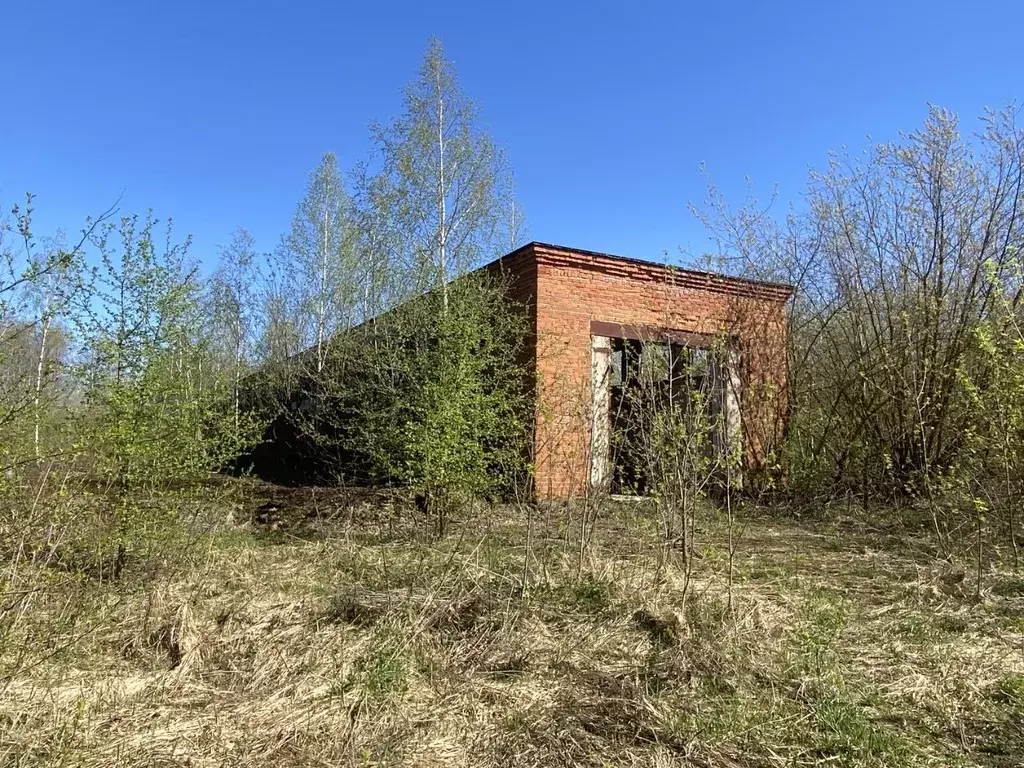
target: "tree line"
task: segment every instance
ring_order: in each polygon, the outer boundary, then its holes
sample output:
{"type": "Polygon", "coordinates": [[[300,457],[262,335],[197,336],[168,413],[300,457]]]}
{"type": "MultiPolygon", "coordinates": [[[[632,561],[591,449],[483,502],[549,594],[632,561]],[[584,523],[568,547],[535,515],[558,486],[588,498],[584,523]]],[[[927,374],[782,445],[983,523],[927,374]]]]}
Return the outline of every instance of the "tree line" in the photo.
{"type": "MultiPolygon", "coordinates": [[[[308,466],[336,481],[393,482],[415,489],[440,529],[458,500],[511,490],[529,482],[529,373],[517,365],[526,321],[504,297],[500,276],[472,271],[522,241],[523,223],[505,153],[481,127],[476,106],[462,91],[439,42],[433,40],[394,120],[371,126],[371,158],[343,173],[334,153],[322,156],[278,248],[265,255],[243,228],[236,231],[208,277],[169,222],[108,211],[87,222],[79,240],[36,237],[32,196],[13,208],[0,233],[0,460],[5,488],[19,487],[52,458],[83,473],[106,494],[113,567],[120,570],[137,534],[152,524],[160,495],[200,482],[258,441],[272,423],[271,438],[310,448],[308,466]]],[[[732,208],[715,187],[694,211],[719,243],[719,265],[735,274],[791,284],[787,432],[773,445],[776,499],[927,509],[936,536],[948,550],[969,531],[979,546],[993,531],[1017,558],[1024,479],[1024,338],[1021,331],[1024,140],[1013,109],[985,114],[979,131],[965,134],[956,115],[935,107],[920,129],[856,156],[834,153],[823,170],[811,173],[803,205],[781,217],[751,198],[732,208]]],[[[676,400],[671,387],[644,402],[670,402],[669,421],[649,408],[641,416],[639,454],[661,497],[688,511],[708,487],[708,423],[691,424],[709,392],[693,391],[676,400]]],[[[738,470],[734,446],[711,469],[738,470]]]]}
{"type": "Polygon", "coordinates": [[[825,168],[810,175],[804,205],[780,217],[752,196],[733,208],[712,184],[705,204],[693,208],[717,240],[723,265],[742,274],[788,282],[797,287],[789,318],[789,434],[778,455],[789,476],[789,495],[813,501],[845,496],[865,506],[890,505],[928,509],[937,537],[947,545],[967,531],[980,544],[984,533],[997,532],[1017,560],[1021,500],[1024,496],[1024,409],[1024,338],[1022,334],[1022,246],[1024,242],[1024,133],[1017,124],[1018,108],[985,112],[976,131],[965,130],[954,113],[934,106],[920,129],[856,155],[832,153],[825,168]]]}
{"type": "Polygon", "coordinates": [[[365,460],[368,472],[412,485],[439,510],[459,493],[487,491],[489,471],[507,457],[499,437],[519,428],[521,382],[506,360],[521,336],[497,281],[465,275],[521,241],[524,217],[513,199],[511,172],[504,152],[480,125],[478,108],[463,92],[439,41],[431,39],[416,78],[403,90],[403,110],[393,121],[371,125],[371,156],[344,174],[334,153],[323,154],[276,250],[263,254],[242,227],[217,254],[212,274],[204,274],[189,237],[179,237],[169,221],[110,210],[88,221],[78,241],[36,235],[34,196],[13,207],[0,232],[0,462],[5,492],[22,490],[57,460],[64,472],[77,471],[104,495],[112,570],[119,573],[137,539],[155,524],[162,495],[199,485],[262,437],[267,425],[287,411],[292,425],[327,454],[354,450],[365,460]],[[330,409],[350,416],[343,426],[330,409]],[[418,296],[414,309],[395,310],[418,296]]]}

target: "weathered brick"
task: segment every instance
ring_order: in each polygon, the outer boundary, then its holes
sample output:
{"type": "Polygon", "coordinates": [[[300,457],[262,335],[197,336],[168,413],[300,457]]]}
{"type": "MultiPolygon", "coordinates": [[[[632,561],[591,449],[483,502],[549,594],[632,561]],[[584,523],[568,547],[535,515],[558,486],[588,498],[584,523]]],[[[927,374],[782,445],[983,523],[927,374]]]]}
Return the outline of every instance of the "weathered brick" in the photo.
{"type": "Polygon", "coordinates": [[[768,454],[783,436],[786,407],[786,304],[791,292],[790,287],[749,281],[539,243],[530,243],[491,265],[508,275],[511,296],[529,307],[532,326],[528,361],[537,372],[535,434],[536,494],[542,498],[564,498],[582,495],[588,481],[589,425],[592,321],[647,328],[660,328],[682,333],[731,334],[741,352],[741,405],[747,467],[759,472],[768,454]]]}

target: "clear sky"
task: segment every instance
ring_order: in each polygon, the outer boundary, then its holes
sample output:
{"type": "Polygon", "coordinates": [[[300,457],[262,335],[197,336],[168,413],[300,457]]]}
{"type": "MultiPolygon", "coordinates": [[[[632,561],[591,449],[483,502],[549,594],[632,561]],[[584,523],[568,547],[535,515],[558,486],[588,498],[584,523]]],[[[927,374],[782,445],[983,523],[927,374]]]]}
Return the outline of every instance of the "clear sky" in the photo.
{"type": "Polygon", "coordinates": [[[809,166],[822,166],[829,148],[860,148],[919,126],[930,103],[951,107],[972,130],[984,108],[1024,101],[1024,1],[914,2],[532,2],[290,2],[3,0],[0,4],[0,64],[5,90],[0,113],[0,200],[6,208],[26,191],[37,193],[37,228],[77,231],[86,215],[103,210],[125,190],[120,209],[174,217],[178,232],[194,234],[193,255],[208,261],[238,225],[251,230],[261,251],[274,248],[321,153],[332,149],[346,168],[368,154],[368,123],[387,120],[400,110],[400,87],[414,77],[429,35],[439,35],[467,93],[480,104],[484,125],[509,152],[532,239],[645,258],[711,248],[707,236],[686,208],[704,197],[701,161],[731,198],[739,200],[747,176],[764,196],[778,183],[783,200],[798,203],[809,166]]]}

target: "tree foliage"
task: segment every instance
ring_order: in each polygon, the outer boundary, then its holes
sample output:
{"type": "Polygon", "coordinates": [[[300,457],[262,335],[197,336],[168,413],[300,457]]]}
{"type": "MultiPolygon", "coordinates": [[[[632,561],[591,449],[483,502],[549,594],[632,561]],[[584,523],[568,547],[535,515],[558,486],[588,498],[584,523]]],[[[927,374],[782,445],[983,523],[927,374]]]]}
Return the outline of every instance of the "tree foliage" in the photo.
{"type": "Polygon", "coordinates": [[[86,272],[87,283],[75,317],[83,347],[76,370],[84,405],[76,414],[76,434],[84,449],[87,445],[91,472],[100,483],[111,489],[116,525],[119,570],[134,536],[152,522],[146,509],[154,495],[170,488],[194,486],[239,449],[246,436],[237,432],[229,400],[215,383],[210,344],[204,328],[203,297],[195,266],[186,261],[189,242],[172,243],[172,229],[168,222],[160,242],[157,220],[150,214],[143,219],[131,215],[100,227],[91,238],[100,262],[86,272]]]}
{"type": "Polygon", "coordinates": [[[351,175],[354,194],[348,199],[329,155],[314,173],[287,242],[290,259],[283,271],[292,286],[315,286],[312,292],[297,288],[275,299],[275,311],[291,301],[292,316],[318,318],[311,326],[326,332],[305,335],[305,351],[278,359],[253,381],[252,398],[280,415],[272,432],[276,446],[296,454],[287,474],[345,482],[389,482],[414,487],[436,512],[440,527],[453,500],[492,490],[503,481],[496,469],[522,466],[524,425],[523,374],[516,366],[526,327],[493,278],[467,271],[502,253],[509,228],[521,233],[522,212],[512,213],[504,155],[479,125],[476,107],[458,88],[455,74],[438,41],[430,41],[418,78],[405,88],[403,113],[387,125],[374,127],[375,163],[360,164],[351,175]],[[326,232],[327,221],[337,222],[336,231],[326,232]],[[329,267],[322,254],[334,254],[329,267]],[[319,311],[302,313],[311,303],[319,311]]]}
{"type": "Polygon", "coordinates": [[[1012,285],[1013,263],[1021,245],[1024,141],[1013,110],[985,115],[980,133],[965,137],[954,114],[934,107],[922,127],[898,141],[878,145],[860,158],[833,154],[825,170],[811,174],[806,207],[777,222],[753,201],[732,212],[715,189],[701,214],[734,267],[749,275],[784,280],[797,286],[790,322],[790,433],[788,459],[792,482],[811,489],[855,489],[887,497],[928,494],[930,484],[958,462],[974,412],[961,372],[968,369],[979,383],[987,378],[987,367],[975,334],[1009,299],[1009,313],[1018,312],[1020,295],[1012,285]]]}
{"type": "Polygon", "coordinates": [[[502,250],[522,227],[521,218],[517,224],[515,203],[506,190],[511,178],[504,153],[480,126],[477,105],[460,90],[454,69],[438,39],[431,38],[417,78],[404,88],[404,111],[388,125],[374,127],[373,136],[382,166],[370,187],[372,204],[384,208],[388,228],[399,235],[401,268],[410,278],[416,294],[436,286],[444,303],[447,283],[502,250]]]}

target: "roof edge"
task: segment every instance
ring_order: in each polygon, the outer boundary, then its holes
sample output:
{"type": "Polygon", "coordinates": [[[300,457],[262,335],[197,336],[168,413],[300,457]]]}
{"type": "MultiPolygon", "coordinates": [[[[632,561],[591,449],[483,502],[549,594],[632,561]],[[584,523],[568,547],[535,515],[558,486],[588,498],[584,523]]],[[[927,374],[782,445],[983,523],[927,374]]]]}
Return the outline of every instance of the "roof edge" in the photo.
{"type": "Polygon", "coordinates": [[[794,286],[784,283],[754,280],[749,278],[736,277],[720,273],[692,269],[666,263],[621,256],[607,253],[537,241],[531,241],[508,253],[486,266],[495,266],[514,258],[527,251],[550,252],[567,257],[581,257],[637,266],[675,276],[682,276],[701,281],[717,283],[722,287],[729,286],[748,290],[786,300],[794,293],[794,286]]]}

